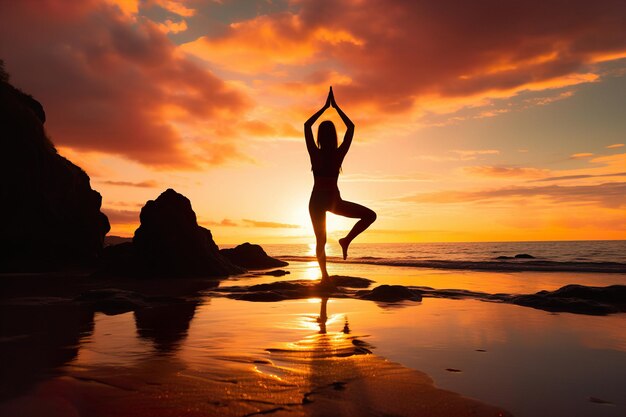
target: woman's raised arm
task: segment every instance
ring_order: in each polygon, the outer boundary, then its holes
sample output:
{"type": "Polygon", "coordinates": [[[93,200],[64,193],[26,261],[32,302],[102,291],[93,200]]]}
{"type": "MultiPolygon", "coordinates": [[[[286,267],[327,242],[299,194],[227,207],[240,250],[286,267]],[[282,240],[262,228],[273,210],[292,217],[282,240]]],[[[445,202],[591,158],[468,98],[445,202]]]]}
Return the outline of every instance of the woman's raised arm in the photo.
{"type": "Polygon", "coordinates": [[[314,114],[305,122],[304,127],[305,140],[308,152],[311,156],[316,149],[317,151],[317,147],[314,140],[312,130],[312,126],[317,120],[324,112],[324,111],[330,107],[331,103],[331,98],[332,88],[323,107],[314,114]]]}
{"type": "Polygon", "coordinates": [[[342,143],[339,147],[340,152],[345,156],[349,149],[353,138],[355,125],[349,118],[340,108],[335,101],[334,94],[331,86],[329,95],[330,101],[331,106],[335,108],[337,112],[346,126],[347,129],[343,139],[342,143]]]}

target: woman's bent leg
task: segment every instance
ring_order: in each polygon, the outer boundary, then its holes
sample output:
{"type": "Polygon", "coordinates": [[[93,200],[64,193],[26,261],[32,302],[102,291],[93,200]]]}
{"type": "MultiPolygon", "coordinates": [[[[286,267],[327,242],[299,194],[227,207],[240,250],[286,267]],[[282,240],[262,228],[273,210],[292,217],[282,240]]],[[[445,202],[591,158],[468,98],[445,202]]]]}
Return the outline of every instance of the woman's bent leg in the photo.
{"type": "Polygon", "coordinates": [[[351,202],[340,200],[335,206],[331,212],[338,215],[351,218],[359,218],[359,220],[345,237],[339,240],[343,253],[343,259],[347,259],[347,253],[349,245],[356,237],[370,226],[376,219],[376,213],[370,209],[364,206],[351,202]]]}
{"type": "Polygon", "coordinates": [[[321,209],[315,208],[310,205],[309,210],[316,238],[316,255],[322,276],[322,283],[326,283],[329,279],[329,275],[327,271],[326,264],[325,243],[326,245],[326,211],[321,209]]]}

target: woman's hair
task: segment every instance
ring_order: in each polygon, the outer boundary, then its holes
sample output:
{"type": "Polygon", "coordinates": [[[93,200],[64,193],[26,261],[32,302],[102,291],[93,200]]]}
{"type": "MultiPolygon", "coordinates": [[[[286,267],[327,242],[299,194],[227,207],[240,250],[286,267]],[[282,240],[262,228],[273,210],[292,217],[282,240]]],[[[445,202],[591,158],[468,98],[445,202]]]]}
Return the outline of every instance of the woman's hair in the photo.
{"type": "Polygon", "coordinates": [[[337,134],[335,126],[331,120],[327,120],[320,123],[318,129],[317,140],[317,144],[320,149],[325,150],[332,150],[337,149],[338,145],[338,141],[337,134]]]}

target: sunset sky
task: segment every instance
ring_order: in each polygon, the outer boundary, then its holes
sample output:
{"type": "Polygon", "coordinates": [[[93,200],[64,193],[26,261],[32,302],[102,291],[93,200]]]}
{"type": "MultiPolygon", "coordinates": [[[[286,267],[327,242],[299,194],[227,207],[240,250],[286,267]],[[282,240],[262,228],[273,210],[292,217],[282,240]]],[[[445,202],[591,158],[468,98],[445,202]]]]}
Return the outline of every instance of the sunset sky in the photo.
{"type": "MultiPolygon", "coordinates": [[[[103,198],[103,210],[111,220],[113,235],[131,236],[138,225],[141,206],[170,187],[190,198],[199,222],[212,231],[217,243],[309,243],[314,240],[307,207],[313,180],[302,132],[304,121],[322,106],[331,84],[338,103],[356,124],[355,138],[339,179],[343,198],[367,205],[378,213],[378,221],[355,242],[482,241],[626,239],[626,4],[623,0],[569,1],[439,1],[295,0],[289,1],[165,0],[0,1],[0,53],[13,84],[41,101],[47,113],[46,130],[61,154],[83,168],[103,198]]],[[[329,215],[329,237],[341,237],[353,222],[329,215]]],[[[344,130],[332,108],[327,116],[344,130]]]]}

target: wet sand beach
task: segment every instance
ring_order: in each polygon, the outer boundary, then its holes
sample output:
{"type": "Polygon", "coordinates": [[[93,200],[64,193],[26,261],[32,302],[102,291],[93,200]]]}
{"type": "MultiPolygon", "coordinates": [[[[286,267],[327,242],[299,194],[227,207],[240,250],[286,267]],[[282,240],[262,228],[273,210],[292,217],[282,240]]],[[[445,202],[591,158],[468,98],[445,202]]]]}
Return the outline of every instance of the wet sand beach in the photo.
{"type": "MultiPolygon", "coordinates": [[[[203,280],[96,280],[88,276],[3,276],[3,391],[1,415],[55,416],[60,415],[200,415],[486,415],[622,415],[626,401],[620,389],[626,381],[626,336],[623,332],[624,313],[601,316],[549,312],[511,304],[474,299],[424,298],[420,301],[379,302],[355,299],[356,287],[328,299],[321,293],[302,298],[275,302],[254,302],[230,299],[230,288],[277,282],[312,280],[314,265],[293,261],[284,277],[246,274],[219,282],[203,280]]],[[[570,282],[596,286],[609,285],[624,278],[615,274],[573,274],[473,272],[347,264],[333,266],[336,271],[375,280],[371,287],[381,284],[417,284],[443,290],[455,283],[466,290],[530,294],[538,288],[554,290],[570,282]]]]}

